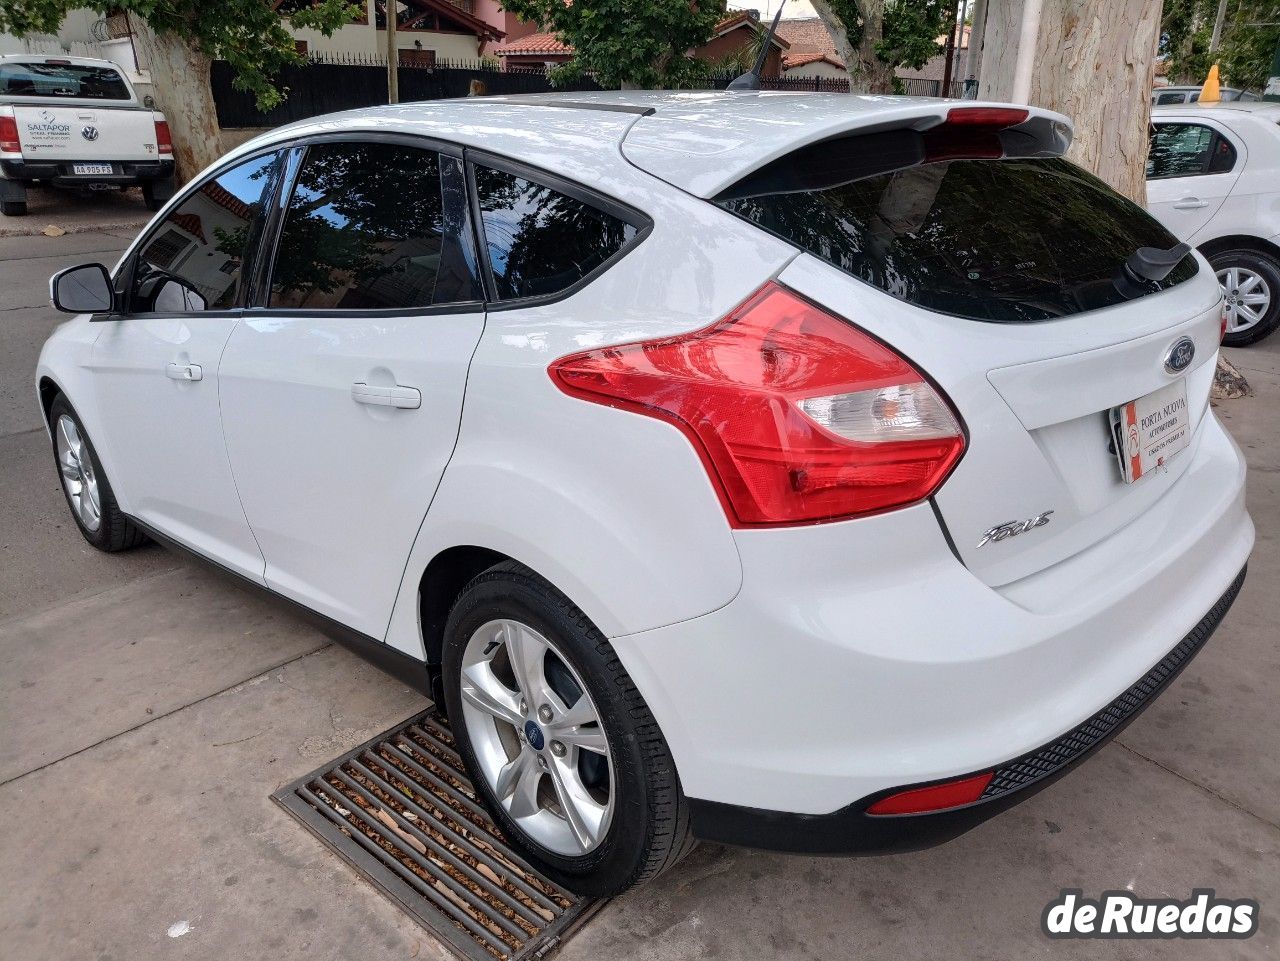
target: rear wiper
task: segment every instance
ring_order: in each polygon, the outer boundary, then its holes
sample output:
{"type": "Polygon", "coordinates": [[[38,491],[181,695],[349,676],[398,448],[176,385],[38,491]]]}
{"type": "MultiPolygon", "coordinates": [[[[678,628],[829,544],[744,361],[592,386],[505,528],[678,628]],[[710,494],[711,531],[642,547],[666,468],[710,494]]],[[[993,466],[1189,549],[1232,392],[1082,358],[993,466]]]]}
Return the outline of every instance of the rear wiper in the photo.
{"type": "Polygon", "coordinates": [[[1186,242],[1180,242],[1167,249],[1144,247],[1138,248],[1120,267],[1112,281],[1117,291],[1127,300],[1146,294],[1145,284],[1162,282],[1192,249],[1186,242]]]}

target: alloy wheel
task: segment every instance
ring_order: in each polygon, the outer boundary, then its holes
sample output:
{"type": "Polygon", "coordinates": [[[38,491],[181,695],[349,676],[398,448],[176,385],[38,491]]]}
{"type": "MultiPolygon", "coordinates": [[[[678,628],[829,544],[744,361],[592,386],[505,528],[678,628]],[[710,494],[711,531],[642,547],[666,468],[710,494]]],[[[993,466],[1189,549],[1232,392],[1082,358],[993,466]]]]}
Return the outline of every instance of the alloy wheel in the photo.
{"type": "Polygon", "coordinates": [[[1236,333],[1251,329],[1266,316],[1274,294],[1264,276],[1245,267],[1231,266],[1217,271],[1216,275],[1224,294],[1227,316],[1227,333],[1236,333]]]}
{"type": "Polygon", "coordinates": [[[101,523],[101,509],[98,483],[91,456],[75,421],[64,413],[58,419],[55,432],[57,455],[60,475],[68,498],[81,524],[90,532],[97,532],[101,523]]]}
{"type": "Polygon", "coordinates": [[[508,618],[482,624],[469,639],[463,657],[460,688],[466,731],[482,775],[507,814],[534,842],[559,855],[577,857],[595,850],[605,838],[615,807],[613,765],[599,713],[583,682],[553,642],[526,624],[508,618]]]}

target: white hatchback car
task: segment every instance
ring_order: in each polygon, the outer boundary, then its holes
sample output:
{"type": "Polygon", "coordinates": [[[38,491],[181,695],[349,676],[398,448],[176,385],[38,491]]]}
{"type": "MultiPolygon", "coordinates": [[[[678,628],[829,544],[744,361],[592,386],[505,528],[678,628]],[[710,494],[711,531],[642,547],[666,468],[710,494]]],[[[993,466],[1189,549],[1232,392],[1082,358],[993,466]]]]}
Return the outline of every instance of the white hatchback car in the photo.
{"type": "Polygon", "coordinates": [[[1152,110],[1153,130],[1147,164],[1148,210],[1178,238],[1194,245],[1207,258],[1225,291],[1227,316],[1226,344],[1243,347],[1263,339],[1280,327],[1280,103],[1225,103],[1168,107],[1152,110]]]}
{"type": "Polygon", "coordinates": [[[1061,776],[1135,716],[1199,650],[1238,593],[1255,534],[1243,500],[1244,461],[1207,404],[1222,325],[1222,295],[1210,269],[1146,213],[1061,158],[1072,132],[1065,117],[1026,107],[902,98],[752,93],[608,93],[438,102],[352,112],[279,129],[238,149],[187,186],[137,239],[113,271],[91,264],[54,277],[54,304],[81,315],[54,332],[40,358],[36,383],[72,514],[91,545],[114,551],[150,537],[182,547],[316,617],[333,634],[446,705],[460,751],[502,830],[546,874],[585,893],[613,893],[669,867],[697,837],[784,851],[864,853],[925,846],[961,833],[1061,776]]]}

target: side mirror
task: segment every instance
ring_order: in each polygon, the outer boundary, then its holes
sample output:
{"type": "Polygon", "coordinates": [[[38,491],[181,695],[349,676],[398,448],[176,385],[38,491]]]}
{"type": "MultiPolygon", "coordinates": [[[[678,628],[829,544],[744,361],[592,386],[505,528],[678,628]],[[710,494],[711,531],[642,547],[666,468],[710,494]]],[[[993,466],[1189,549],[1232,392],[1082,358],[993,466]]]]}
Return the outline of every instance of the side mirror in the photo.
{"type": "Polygon", "coordinates": [[[76,314],[113,312],[116,304],[115,294],[108,271],[103,265],[95,263],[73,267],[60,271],[50,278],[50,295],[53,306],[60,311],[76,314]]]}

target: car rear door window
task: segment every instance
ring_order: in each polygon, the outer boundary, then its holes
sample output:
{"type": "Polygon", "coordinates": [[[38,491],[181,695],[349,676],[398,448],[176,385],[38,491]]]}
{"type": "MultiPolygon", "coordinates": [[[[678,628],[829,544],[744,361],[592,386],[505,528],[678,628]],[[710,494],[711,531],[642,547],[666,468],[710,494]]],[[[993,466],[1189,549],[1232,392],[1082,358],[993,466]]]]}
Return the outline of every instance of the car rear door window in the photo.
{"type": "Polygon", "coordinates": [[[129,309],[134,312],[190,312],[228,309],[239,306],[248,271],[243,268],[261,228],[265,203],[274,188],[280,154],[274,153],[250,159],[207,181],[169,213],[140,249],[133,271],[129,309]]]}
{"type": "Polygon", "coordinates": [[[274,258],[268,307],[323,310],[415,309],[481,300],[473,256],[466,247],[469,234],[460,160],[426,149],[384,142],[324,142],[308,146],[289,202],[274,258]]]}
{"type": "Polygon", "coordinates": [[[112,68],[64,63],[8,61],[0,64],[0,94],[14,96],[59,99],[77,98],[112,101],[127,101],[131,99],[129,89],[120,73],[112,68]]]}
{"type": "Polygon", "coordinates": [[[1228,172],[1235,166],[1236,152],[1232,143],[1208,125],[1191,123],[1162,123],[1157,125],[1150,142],[1146,171],[1147,179],[1193,176],[1202,174],[1228,172]]]}
{"type": "Polygon", "coordinates": [[[553,295],[565,291],[594,272],[621,251],[638,236],[639,226],[536,181],[479,164],[472,167],[489,263],[498,301],[553,295]]]}
{"type": "MultiPolygon", "coordinates": [[[[958,159],[924,163],[910,145],[911,131],[895,146],[892,133],[878,136],[874,152],[865,136],[827,142],[780,159],[725,191],[717,200],[725,208],[897,298],[934,311],[979,320],[1014,323],[1042,320],[1109,306],[1134,296],[1134,289],[1116,281],[1127,259],[1141,247],[1172,248],[1178,241],[1150,215],[1088,173],[1062,159],[958,159]]],[[[1143,283],[1137,295],[1153,293],[1195,275],[1195,259],[1187,255],[1162,282],[1143,283]]]]}

